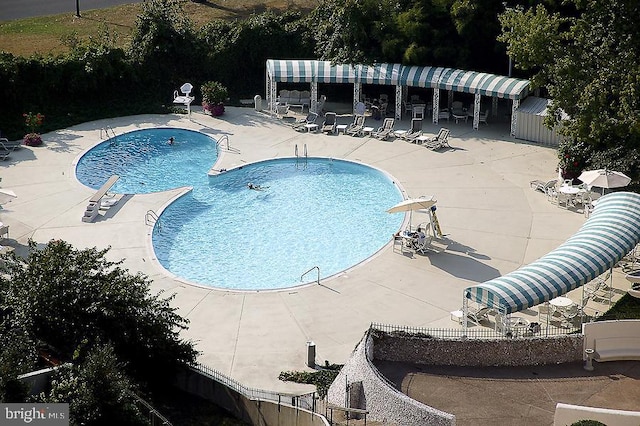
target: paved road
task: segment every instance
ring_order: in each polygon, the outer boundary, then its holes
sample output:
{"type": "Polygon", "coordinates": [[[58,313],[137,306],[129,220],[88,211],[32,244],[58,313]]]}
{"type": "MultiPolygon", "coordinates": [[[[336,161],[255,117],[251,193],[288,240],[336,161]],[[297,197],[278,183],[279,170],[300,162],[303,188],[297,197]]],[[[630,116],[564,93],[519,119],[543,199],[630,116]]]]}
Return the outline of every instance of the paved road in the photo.
{"type": "MultiPolygon", "coordinates": [[[[76,0],[0,0],[0,22],[32,17],[60,14],[68,13],[71,14],[76,14],[76,0]]],[[[78,0],[81,14],[85,10],[105,8],[118,5],[130,3],[138,3],[143,0],[78,0]]]]}

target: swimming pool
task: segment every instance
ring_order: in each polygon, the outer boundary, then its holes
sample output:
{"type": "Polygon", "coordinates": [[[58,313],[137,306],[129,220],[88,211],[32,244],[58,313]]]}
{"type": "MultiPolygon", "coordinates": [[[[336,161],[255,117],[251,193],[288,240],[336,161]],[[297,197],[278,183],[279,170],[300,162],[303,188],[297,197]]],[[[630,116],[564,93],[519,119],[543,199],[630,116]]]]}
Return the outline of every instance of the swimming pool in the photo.
{"type": "Polygon", "coordinates": [[[128,132],[101,143],[82,156],[76,166],[76,175],[79,181],[90,188],[98,189],[115,173],[121,177],[112,188],[112,192],[124,194],[137,194],[163,191],[184,186],[207,185],[207,173],[218,159],[218,151],[216,141],[203,133],[184,129],[168,128],[154,128],[128,132]],[[174,138],[173,145],[168,143],[170,137],[174,138]]]}
{"type": "MultiPolygon", "coordinates": [[[[315,281],[319,273],[321,279],[336,274],[366,260],[387,244],[391,235],[401,227],[402,215],[387,214],[385,210],[404,198],[390,176],[381,171],[359,163],[323,158],[311,158],[306,161],[289,158],[264,161],[243,166],[209,178],[207,173],[212,164],[208,162],[192,169],[193,176],[183,176],[176,182],[173,171],[184,163],[190,164],[191,152],[186,148],[177,163],[171,163],[169,153],[165,161],[152,161],[142,156],[139,161],[163,170],[143,172],[165,182],[156,184],[167,189],[182,186],[193,186],[193,190],[176,200],[163,211],[153,233],[152,243],[157,259],[162,266],[178,277],[194,284],[232,290],[266,290],[288,288],[315,281]],[[263,186],[263,191],[247,189],[248,182],[263,186]]],[[[165,145],[169,133],[161,129],[158,135],[151,135],[165,145]]],[[[116,160],[110,159],[102,163],[94,160],[93,167],[108,168],[116,160]]],[[[149,155],[163,155],[154,149],[148,151],[149,155]]],[[[103,170],[104,181],[113,173],[103,170]]],[[[105,182],[93,177],[97,187],[105,182]]],[[[119,156],[117,149],[110,149],[111,155],[119,156]]],[[[192,155],[199,155],[197,147],[192,155]]],[[[103,151],[100,156],[108,157],[103,151]]]]}

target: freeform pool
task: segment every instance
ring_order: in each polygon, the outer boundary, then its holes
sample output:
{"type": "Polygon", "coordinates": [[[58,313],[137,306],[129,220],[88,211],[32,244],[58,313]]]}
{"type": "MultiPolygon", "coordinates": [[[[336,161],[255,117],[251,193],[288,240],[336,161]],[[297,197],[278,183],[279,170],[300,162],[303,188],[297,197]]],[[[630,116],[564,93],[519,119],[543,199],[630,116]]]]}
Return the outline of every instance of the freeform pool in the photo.
{"type": "Polygon", "coordinates": [[[137,194],[163,191],[184,186],[207,185],[207,171],[216,163],[218,156],[217,144],[214,139],[200,132],[183,129],[169,128],[155,128],[129,132],[108,140],[96,146],[80,158],[76,167],[76,175],[79,181],[90,188],[98,189],[115,173],[121,177],[112,188],[113,192],[125,194],[137,194]],[[170,137],[174,138],[173,145],[168,143],[170,137]]]}
{"type": "MultiPolygon", "coordinates": [[[[198,155],[198,150],[184,149],[180,159],[172,163],[170,154],[160,161],[152,161],[143,156],[138,160],[161,170],[143,171],[162,181],[153,184],[166,189],[182,186],[193,186],[193,190],[176,200],[163,211],[154,231],[152,241],[156,256],[161,265],[177,276],[199,285],[238,290],[262,290],[288,288],[316,280],[319,271],[321,279],[333,275],[364,261],[388,243],[390,236],[400,227],[403,217],[386,213],[386,209],[402,199],[402,194],[388,175],[376,169],[357,163],[340,160],[313,158],[304,163],[293,158],[272,160],[252,164],[210,177],[206,175],[212,163],[207,162],[197,171],[194,167],[189,182],[187,174],[180,182],[171,181],[178,168],[198,155]],[[264,187],[262,191],[250,190],[246,185],[251,182],[264,187]]],[[[94,161],[93,168],[102,169],[104,180],[95,179],[94,187],[99,187],[113,172],[108,169],[114,160],[94,161]]],[[[156,129],[162,132],[141,135],[164,145],[169,136],[165,129],[156,129]]],[[[162,156],[164,152],[150,149],[149,156],[162,156]]],[[[112,155],[118,156],[117,149],[109,149],[112,155]]]]}

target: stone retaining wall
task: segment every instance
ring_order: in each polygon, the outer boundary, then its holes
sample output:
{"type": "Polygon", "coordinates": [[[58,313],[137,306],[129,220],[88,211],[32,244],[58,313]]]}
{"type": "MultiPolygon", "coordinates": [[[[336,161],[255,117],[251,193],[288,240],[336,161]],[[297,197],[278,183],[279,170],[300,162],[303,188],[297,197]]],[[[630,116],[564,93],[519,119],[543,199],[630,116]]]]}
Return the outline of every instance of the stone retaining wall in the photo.
{"type": "Polygon", "coordinates": [[[387,333],[373,329],[372,333],[375,344],[373,346],[373,359],[418,364],[462,366],[519,366],[553,364],[581,361],[583,348],[583,334],[519,339],[488,339],[484,340],[470,339],[444,339],[434,338],[402,332],[387,333]]]}
{"type": "Polygon", "coordinates": [[[369,330],[358,345],[329,389],[328,396],[329,402],[339,406],[344,406],[346,401],[357,400],[358,406],[348,407],[368,410],[370,419],[392,425],[425,424],[440,426],[454,426],[456,422],[454,415],[433,408],[412,399],[395,389],[378,371],[372,363],[373,360],[390,361],[419,364],[469,366],[516,366],[550,364],[582,361],[583,335],[558,336],[542,338],[477,340],[467,339],[439,339],[423,335],[400,332],[387,333],[377,330],[369,330]],[[359,396],[355,399],[348,392],[348,387],[352,384],[357,384],[359,396]]]}
{"type": "Polygon", "coordinates": [[[336,405],[343,406],[349,397],[346,384],[358,383],[360,394],[358,400],[361,406],[352,408],[366,409],[369,413],[368,419],[375,420],[390,425],[418,425],[455,426],[455,416],[428,406],[412,399],[394,388],[381,376],[371,362],[375,344],[373,336],[367,332],[354,351],[350,358],[332,384],[328,392],[328,401],[336,405]]]}

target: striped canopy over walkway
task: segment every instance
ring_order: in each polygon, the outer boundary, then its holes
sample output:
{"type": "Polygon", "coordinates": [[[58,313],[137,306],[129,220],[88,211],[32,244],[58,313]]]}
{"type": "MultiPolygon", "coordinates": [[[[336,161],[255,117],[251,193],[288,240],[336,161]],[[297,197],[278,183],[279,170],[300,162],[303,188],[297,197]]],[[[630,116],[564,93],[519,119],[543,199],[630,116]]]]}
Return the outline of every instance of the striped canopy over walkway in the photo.
{"type": "Polygon", "coordinates": [[[310,110],[316,112],[318,95],[318,83],[352,83],[354,91],[353,98],[354,105],[362,99],[361,90],[363,84],[395,86],[395,119],[401,119],[403,97],[407,96],[408,87],[433,88],[432,117],[434,124],[439,121],[440,90],[448,90],[450,103],[454,92],[475,94],[473,127],[478,130],[481,96],[487,96],[493,99],[493,116],[497,114],[497,99],[502,98],[512,100],[511,134],[516,135],[516,110],[521,99],[527,96],[529,88],[529,81],[520,79],[479,72],[439,67],[406,66],[399,64],[378,63],[370,65],[360,64],[333,64],[328,61],[306,60],[282,60],[268,59],[266,63],[266,83],[267,103],[271,112],[275,114],[277,98],[277,82],[300,83],[309,83],[311,95],[310,110]]]}
{"type": "Polygon", "coordinates": [[[333,64],[328,61],[306,60],[278,60],[270,59],[266,62],[268,78],[276,82],[289,82],[352,83],[407,86],[427,88],[435,88],[470,93],[478,93],[485,96],[491,96],[510,99],[523,99],[528,93],[529,81],[520,79],[479,72],[439,67],[404,66],[400,64],[390,64],[384,63],[369,65],[359,64],[355,65],[333,64]]]}
{"type": "Polygon", "coordinates": [[[636,246],[640,241],[640,194],[624,192],[610,194],[600,198],[592,214],[579,231],[559,247],[536,261],[504,276],[465,289],[464,297],[482,305],[498,309],[507,314],[520,311],[557,297],[587,283],[610,269],[636,246]]]}

